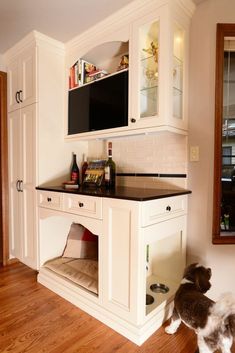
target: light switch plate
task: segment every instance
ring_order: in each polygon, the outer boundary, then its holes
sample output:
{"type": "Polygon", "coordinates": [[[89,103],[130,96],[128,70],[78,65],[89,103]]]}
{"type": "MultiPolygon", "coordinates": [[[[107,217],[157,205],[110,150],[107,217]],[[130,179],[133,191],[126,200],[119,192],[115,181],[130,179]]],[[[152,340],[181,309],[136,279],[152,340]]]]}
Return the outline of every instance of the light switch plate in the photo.
{"type": "Polygon", "coordinates": [[[191,146],[190,149],[190,161],[195,162],[195,161],[199,161],[199,146],[191,146]]]}

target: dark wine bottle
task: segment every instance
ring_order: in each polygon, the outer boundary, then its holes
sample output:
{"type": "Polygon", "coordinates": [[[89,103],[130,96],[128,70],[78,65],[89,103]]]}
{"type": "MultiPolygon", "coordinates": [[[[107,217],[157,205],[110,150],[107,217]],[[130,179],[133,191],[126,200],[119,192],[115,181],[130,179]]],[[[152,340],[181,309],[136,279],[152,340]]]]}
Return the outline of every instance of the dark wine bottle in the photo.
{"type": "Polygon", "coordinates": [[[73,158],[71,170],[71,182],[72,180],[75,184],[79,184],[79,170],[76,160],[76,154],[73,154],[73,158]]]}
{"type": "Polygon", "coordinates": [[[86,171],[88,166],[87,158],[85,154],[84,153],[84,158],[82,166],[82,183],[83,183],[85,176],[86,171]]]}
{"type": "Polygon", "coordinates": [[[108,145],[108,158],[105,164],[105,187],[108,188],[114,188],[115,186],[116,171],[116,167],[115,163],[112,158],[112,142],[109,142],[108,145]]]}

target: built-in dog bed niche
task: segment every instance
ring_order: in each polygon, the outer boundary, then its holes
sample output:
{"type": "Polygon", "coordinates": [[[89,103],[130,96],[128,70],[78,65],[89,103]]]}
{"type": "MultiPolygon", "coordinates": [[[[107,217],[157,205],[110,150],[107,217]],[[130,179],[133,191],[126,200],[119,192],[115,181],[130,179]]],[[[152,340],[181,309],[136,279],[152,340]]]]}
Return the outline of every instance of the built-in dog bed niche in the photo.
{"type": "Polygon", "coordinates": [[[58,275],[76,284],[97,295],[98,295],[98,236],[94,235],[86,228],[80,224],[76,223],[72,223],[70,229],[62,256],[46,261],[43,266],[58,275]]]}

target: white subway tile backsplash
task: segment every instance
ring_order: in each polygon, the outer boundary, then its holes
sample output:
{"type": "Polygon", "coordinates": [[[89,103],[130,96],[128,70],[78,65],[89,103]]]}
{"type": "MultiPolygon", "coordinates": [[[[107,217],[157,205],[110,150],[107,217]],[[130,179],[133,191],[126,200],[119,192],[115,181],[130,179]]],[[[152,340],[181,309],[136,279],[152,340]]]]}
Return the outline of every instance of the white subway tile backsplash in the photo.
{"type": "MultiPolygon", "coordinates": [[[[133,136],[111,139],[113,146],[113,158],[116,164],[118,173],[140,173],[183,174],[187,174],[187,137],[183,135],[180,135],[168,132],[159,132],[158,134],[138,136],[133,136]]],[[[131,178],[119,178],[121,183],[130,183],[136,185],[152,185],[152,187],[157,187],[164,184],[171,185],[171,182],[178,187],[185,187],[185,179],[179,178],[175,178],[171,181],[167,180],[163,182],[162,178],[157,178],[160,180],[148,180],[152,178],[145,178],[141,181],[139,177],[135,181],[133,177],[131,178]]],[[[107,141],[89,141],[89,147],[88,149],[90,158],[106,158],[107,154],[107,141]]]]}

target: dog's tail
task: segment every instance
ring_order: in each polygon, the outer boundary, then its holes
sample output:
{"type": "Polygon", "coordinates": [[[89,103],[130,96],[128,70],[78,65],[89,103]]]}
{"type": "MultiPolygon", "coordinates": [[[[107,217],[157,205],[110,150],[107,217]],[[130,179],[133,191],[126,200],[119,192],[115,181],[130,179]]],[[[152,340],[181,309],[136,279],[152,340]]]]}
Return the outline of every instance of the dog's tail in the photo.
{"type": "Polygon", "coordinates": [[[230,293],[224,293],[216,303],[212,306],[211,311],[212,318],[214,319],[214,322],[220,322],[220,325],[223,325],[230,328],[230,331],[234,338],[235,338],[235,296],[230,293]]]}

